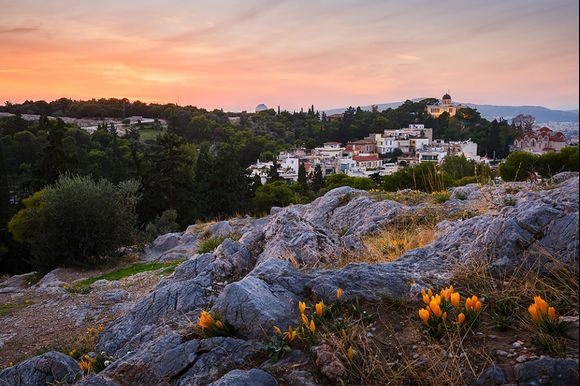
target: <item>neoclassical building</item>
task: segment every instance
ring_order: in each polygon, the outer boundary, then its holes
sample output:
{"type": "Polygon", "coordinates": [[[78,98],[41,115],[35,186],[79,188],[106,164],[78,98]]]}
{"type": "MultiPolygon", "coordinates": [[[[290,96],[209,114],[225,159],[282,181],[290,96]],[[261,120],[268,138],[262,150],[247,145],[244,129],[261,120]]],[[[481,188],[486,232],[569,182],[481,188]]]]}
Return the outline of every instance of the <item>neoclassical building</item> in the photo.
{"type": "Polygon", "coordinates": [[[455,105],[452,100],[451,96],[447,93],[443,95],[443,96],[439,104],[427,106],[427,111],[430,115],[434,117],[438,117],[445,112],[449,113],[450,116],[454,116],[457,112],[463,106],[459,105],[455,105]]]}
{"type": "Polygon", "coordinates": [[[513,151],[524,151],[536,154],[542,154],[553,151],[558,152],[567,145],[565,136],[560,132],[555,133],[547,127],[543,127],[536,131],[528,130],[521,136],[515,139],[511,149],[513,151]]]}

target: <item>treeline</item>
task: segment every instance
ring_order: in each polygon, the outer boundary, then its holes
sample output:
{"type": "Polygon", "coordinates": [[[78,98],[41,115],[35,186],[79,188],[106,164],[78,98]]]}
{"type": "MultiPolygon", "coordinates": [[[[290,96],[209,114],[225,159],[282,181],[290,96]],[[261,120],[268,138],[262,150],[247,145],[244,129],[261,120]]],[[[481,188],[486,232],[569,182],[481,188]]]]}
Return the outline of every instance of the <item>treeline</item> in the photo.
{"type": "Polygon", "coordinates": [[[364,111],[360,108],[347,108],[341,120],[330,120],[324,112],[317,111],[313,105],[306,111],[295,112],[268,110],[258,113],[227,113],[221,110],[209,111],[191,106],[178,106],[174,104],[150,104],[124,99],[104,99],[81,101],[62,98],[51,102],[41,101],[26,101],[21,104],[6,103],[0,110],[16,114],[34,114],[57,117],[98,118],[109,117],[122,118],[134,115],[167,120],[169,128],[191,142],[211,141],[215,142],[258,141],[256,145],[248,146],[247,155],[241,155],[244,163],[256,161],[249,156],[259,155],[270,160],[280,146],[303,146],[309,148],[319,146],[326,141],[339,141],[344,143],[389,129],[401,128],[413,123],[421,123],[434,130],[434,138],[450,140],[472,140],[478,143],[478,154],[502,158],[508,155],[508,146],[518,134],[517,128],[504,120],[489,121],[482,118],[477,110],[465,107],[455,116],[451,118],[447,112],[434,119],[426,111],[426,106],[438,101],[431,98],[415,102],[409,100],[394,109],[364,111]],[[247,138],[248,131],[254,134],[254,138],[247,138]],[[237,121],[229,122],[234,116],[237,121]],[[239,132],[247,133],[240,137],[239,132]]]}

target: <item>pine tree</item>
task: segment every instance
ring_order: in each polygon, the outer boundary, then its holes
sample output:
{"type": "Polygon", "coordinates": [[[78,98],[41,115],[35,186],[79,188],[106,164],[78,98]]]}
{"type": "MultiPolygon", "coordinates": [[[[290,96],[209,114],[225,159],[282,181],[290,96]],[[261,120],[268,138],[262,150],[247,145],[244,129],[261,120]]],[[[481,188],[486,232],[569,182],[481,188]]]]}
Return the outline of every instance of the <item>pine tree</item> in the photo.
{"type": "Polygon", "coordinates": [[[183,226],[191,224],[193,220],[194,206],[194,190],[193,161],[190,156],[183,148],[184,142],[183,138],[175,134],[169,132],[158,137],[157,142],[161,148],[149,157],[147,169],[143,178],[144,196],[142,213],[147,217],[141,220],[150,220],[168,209],[175,209],[178,213],[178,222],[183,226]]]}

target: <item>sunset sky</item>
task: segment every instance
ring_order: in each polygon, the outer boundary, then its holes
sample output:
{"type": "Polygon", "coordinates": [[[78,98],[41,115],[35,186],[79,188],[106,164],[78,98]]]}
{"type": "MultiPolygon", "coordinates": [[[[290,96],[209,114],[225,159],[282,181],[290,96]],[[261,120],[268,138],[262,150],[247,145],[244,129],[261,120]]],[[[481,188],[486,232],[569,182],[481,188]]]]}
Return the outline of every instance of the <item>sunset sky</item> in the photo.
{"type": "Polygon", "coordinates": [[[208,1],[186,0],[156,1],[0,0],[0,101],[18,102],[29,99],[124,97],[149,102],[173,102],[232,111],[251,110],[259,103],[290,110],[313,105],[320,109],[390,102],[419,97],[439,97],[449,89],[455,100],[484,104],[537,105],[567,109],[579,108],[578,0],[430,0],[344,0],[322,1],[282,0],[208,1]]]}

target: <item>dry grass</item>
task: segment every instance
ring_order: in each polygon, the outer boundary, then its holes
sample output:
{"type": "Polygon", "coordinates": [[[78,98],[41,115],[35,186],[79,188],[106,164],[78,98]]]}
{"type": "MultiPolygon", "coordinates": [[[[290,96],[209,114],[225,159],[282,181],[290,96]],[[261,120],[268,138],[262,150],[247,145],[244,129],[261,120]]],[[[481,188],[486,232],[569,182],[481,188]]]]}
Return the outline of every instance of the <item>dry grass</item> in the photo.
{"type": "Polygon", "coordinates": [[[423,247],[436,238],[437,234],[436,230],[437,224],[444,220],[456,220],[468,218],[481,213],[481,208],[475,208],[467,207],[463,210],[452,214],[442,206],[429,206],[410,212],[398,217],[381,231],[367,236],[362,240],[365,248],[359,251],[345,251],[332,263],[332,267],[340,267],[353,262],[382,263],[389,262],[397,259],[409,250],[423,247]]]}
{"type": "Polygon", "coordinates": [[[459,265],[455,273],[455,282],[460,286],[483,294],[492,300],[507,298],[515,298],[522,299],[521,307],[527,307],[535,295],[541,295],[544,299],[548,299],[562,314],[578,314],[579,295],[578,266],[577,262],[566,263],[554,256],[544,252],[539,259],[524,258],[520,265],[509,271],[503,272],[494,272],[488,260],[484,258],[466,265],[459,265]]]}
{"type": "Polygon", "coordinates": [[[368,318],[352,318],[348,320],[350,334],[344,339],[328,328],[318,334],[318,344],[324,343],[330,346],[347,368],[347,374],[342,381],[346,384],[383,385],[458,385],[469,384],[475,379],[482,369],[494,363],[486,348],[482,345],[480,339],[471,331],[453,329],[448,332],[445,338],[440,341],[433,340],[423,329],[416,316],[415,304],[379,302],[363,304],[362,308],[368,310],[368,318]],[[349,360],[347,354],[348,347],[354,347],[354,356],[349,360]]]}

